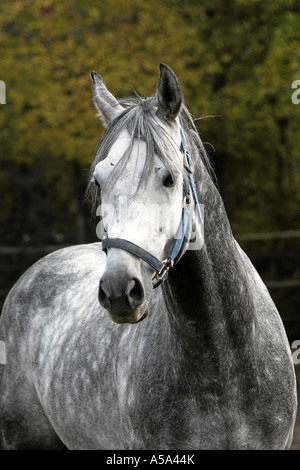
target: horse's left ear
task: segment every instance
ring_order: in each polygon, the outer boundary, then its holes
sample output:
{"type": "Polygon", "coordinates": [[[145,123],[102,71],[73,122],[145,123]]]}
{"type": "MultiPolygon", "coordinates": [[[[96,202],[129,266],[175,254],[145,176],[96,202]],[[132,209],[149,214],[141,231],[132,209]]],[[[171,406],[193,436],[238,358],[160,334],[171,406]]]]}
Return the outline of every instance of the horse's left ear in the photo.
{"type": "Polygon", "coordinates": [[[171,68],[161,62],[160,67],[160,76],[157,87],[158,109],[158,114],[162,115],[165,119],[170,120],[174,120],[180,112],[183,101],[183,96],[179,82],[177,77],[171,68]]]}
{"type": "Polygon", "coordinates": [[[120,114],[124,111],[124,109],[114,96],[109,92],[103,79],[98,73],[92,71],[91,74],[93,82],[93,98],[95,105],[99,111],[102,119],[103,124],[106,126],[114,119],[120,114]]]}

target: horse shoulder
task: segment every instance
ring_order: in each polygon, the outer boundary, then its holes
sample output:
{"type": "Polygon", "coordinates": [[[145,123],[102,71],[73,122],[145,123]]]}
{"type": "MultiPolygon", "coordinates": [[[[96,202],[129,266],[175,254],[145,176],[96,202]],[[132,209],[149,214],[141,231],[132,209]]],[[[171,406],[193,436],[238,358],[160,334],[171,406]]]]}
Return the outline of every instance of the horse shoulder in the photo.
{"type": "MultiPolygon", "coordinates": [[[[44,257],[31,266],[20,278],[12,288],[5,301],[1,317],[0,332],[7,344],[16,340],[20,343],[21,338],[29,337],[26,332],[30,332],[35,319],[44,316],[53,320],[52,313],[63,305],[65,306],[72,301],[73,306],[80,302],[82,295],[82,290],[78,288],[80,285],[94,291],[97,299],[97,286],[105,265],[105,256],[101,251],[99,243],[74,246],[58,250],[44,257]]],[[[65,315],[69,310],[65,308],[65,315]]]]}

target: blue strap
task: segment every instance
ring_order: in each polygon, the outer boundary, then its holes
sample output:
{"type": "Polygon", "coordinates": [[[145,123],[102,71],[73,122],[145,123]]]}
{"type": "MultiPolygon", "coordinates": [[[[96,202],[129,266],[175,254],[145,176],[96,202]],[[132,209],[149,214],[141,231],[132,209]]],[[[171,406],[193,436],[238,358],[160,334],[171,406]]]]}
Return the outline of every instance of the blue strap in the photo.
{"type": "Polygon", "coordinates": [[[203,219],[199,202],[195,183],[193,176],[192,165],[192,161],[190,156],[186,149],[184,136],[181,128],[180,127],[181,143],[181,149],[184,154],[184,159],[185,167],[188,173],[188,176],[193,195],[200,222],[201,223],[203,223],[203,219]]]}
{"type": "Polygon", "coordinates": [[[203,219],[199,202],[197,193],[196,186],[194,180],[194,179],[192,176],[192,174],[189,174],[189,178],[190,184],[192,191],[195,203],[196,209],[197,210],[200,222],[201,223],[203,223],[203,219]]]}
{"type": "Polygon", "coordinates": [[[191,212],[186,206],[182,211],[182,221],[179,228],[179,234],[177,231],[176,240],[176,241],[173,247],[170,257],[171,260],[176,264],[179,255],[183,248],[184,242],[186,238],[186,234],[189,223],[191,212]]]}
{"type": "Polygon", "coordinates": [[[164,266],[164,264],[154,256],[142,248],[135,244],[129,241],[124,239],[114,238],[104,238],[102,241],[102,252],[108,248],[112,247],[122,249],[129,252],[129,253],[133,254],[142,259],[146,262],[157,271],[160,271],[164,266]]]}

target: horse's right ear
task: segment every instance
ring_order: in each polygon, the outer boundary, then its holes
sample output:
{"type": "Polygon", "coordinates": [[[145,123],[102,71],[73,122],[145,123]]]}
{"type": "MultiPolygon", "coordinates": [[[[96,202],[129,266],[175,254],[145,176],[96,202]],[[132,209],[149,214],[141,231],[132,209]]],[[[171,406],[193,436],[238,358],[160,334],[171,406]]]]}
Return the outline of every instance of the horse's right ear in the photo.
{"type": "Polygon", "coordinates": [[[100,112],[100,116],[104,126],[108,126],[111,121],[124,111],[124,109],[114,96],[109,92],[101,75],[96,72],[92,71],[91,74],[93,82],[93,100],[95,105],[100,112]]]}

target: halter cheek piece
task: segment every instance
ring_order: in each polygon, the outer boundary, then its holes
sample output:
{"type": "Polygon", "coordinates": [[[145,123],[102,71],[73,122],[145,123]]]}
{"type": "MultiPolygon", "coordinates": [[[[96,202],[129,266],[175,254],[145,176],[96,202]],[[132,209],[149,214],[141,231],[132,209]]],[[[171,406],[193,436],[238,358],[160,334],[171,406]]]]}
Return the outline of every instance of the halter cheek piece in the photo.
{"type": "Polygon", "coordinates": [[[185,147],[185,142],[182,130],[180,128],[181,140],[181,144],[180,149],[183,154],[183,159],[184,167],[187,172],[189,181],[189,185],[184,195],[182,213],[182,220],[175,238],[176,239],[169,257],[162,261],[157,258],[139,246],[127,240],[118,238],[109,238],[107,235],[102,241],[102,251],[106,251],[110,247],[122,249],[138,257],[150,265],[156,272],[152,280],[154,288],[164,282],[168,274],[169,269],[175,265],[181,257],[187,241],[186,235],[190,220],[191,215],[191,211],[187,206],[190,201],[190,190],[191,190],[200,222],[203,223],[203,218],[201,212],[192,171],[191,158],[185,147]]]}

